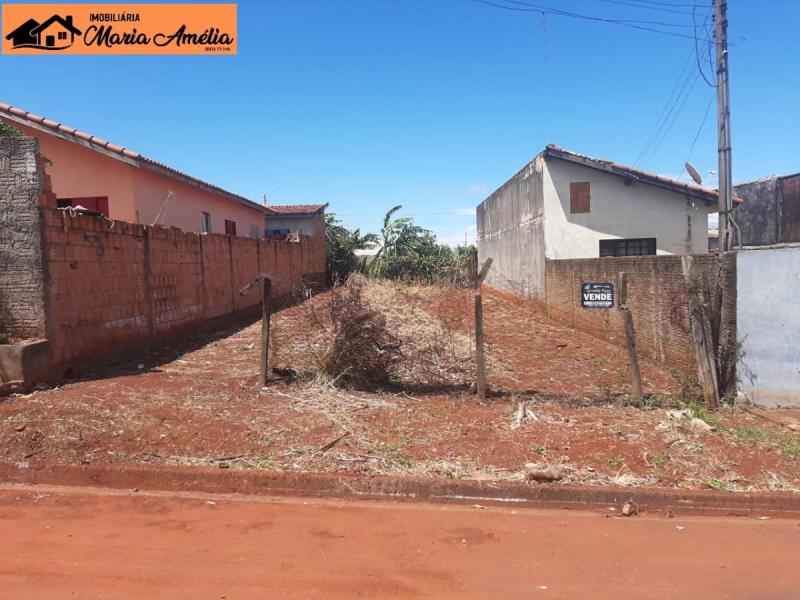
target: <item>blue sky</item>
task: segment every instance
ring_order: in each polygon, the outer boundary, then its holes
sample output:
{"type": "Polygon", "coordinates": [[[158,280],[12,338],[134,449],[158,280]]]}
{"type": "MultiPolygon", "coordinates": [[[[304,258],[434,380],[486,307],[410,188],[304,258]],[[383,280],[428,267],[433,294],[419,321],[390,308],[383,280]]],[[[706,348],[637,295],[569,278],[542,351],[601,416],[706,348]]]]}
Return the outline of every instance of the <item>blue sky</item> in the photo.
{"type": "MultiPolygon", "coordinates": [[[[239,2],[238,56],[201,57],[140,57],[0,56],[0,100],[55,119],[110,140],[256,200],[266,193],[271,203],[327,203],[348,225],[375,231],[385,210],[397,204],[448,243],[474,238],[474,206],[550,142],[575,151],[630,164],[638,158],[685,67],[696,71],[692,40],[553,15],[503,10],[470,0],[250,0],[239,2]]],[[[800,6],[796,0],[730,0],[731,80],[734,180],[742,181],[772,174],[800,171],[800,37],[796,35],[800,6]]],[[[714,91],[700,79],[692,88],[671,127],[662,129],[642,166],[666,175],[679,176],[714,91]]],[[[661,0],[663,4],[633,0],[535,0],[541,4],[596,16],[676,23],[671,31],[692,34],[688,3],[696,2],[700,23],[711,0],[661,0]],[[639,9],[629,4],[647,4],[660,10],[639,9]]],[[[715,114],[713,105],[690,157],[704,176],[716,168],[715,114]]]]}

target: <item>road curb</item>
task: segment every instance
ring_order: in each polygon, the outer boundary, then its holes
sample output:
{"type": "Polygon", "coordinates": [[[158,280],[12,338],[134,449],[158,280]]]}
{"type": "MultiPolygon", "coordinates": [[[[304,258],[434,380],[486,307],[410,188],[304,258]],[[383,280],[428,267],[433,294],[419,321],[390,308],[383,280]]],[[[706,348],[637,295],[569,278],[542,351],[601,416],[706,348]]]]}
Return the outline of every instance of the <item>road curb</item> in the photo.
{"type": "Polygon", "coordinates": [[[800,494],[782,492],[736,493],[700,490],[574,486],[570,485],[463,480],[450,480],[345,474],[252,471],[193,467],[127,465],[123,466],[30,464],[0,463],[0,481],[8,483],[83,486],[170,492],[191,492],[344,499],[440,502],[474,505],[594,510],[620,506],[629,501],[639,513],[685,515],[800,517],[800,494]]]}

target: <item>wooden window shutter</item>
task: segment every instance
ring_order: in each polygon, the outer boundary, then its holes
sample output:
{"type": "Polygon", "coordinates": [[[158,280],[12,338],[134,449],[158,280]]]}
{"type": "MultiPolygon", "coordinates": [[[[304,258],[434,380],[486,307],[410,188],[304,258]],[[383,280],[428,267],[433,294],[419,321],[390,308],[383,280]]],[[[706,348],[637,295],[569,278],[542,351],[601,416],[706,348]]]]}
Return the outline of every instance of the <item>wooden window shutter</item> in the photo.
{"type": "Polygon", "coordinates": [[[590,213],[590,182],[574,182],[570,184],[570,211],[572,214],[579,213],[590,213]]]}

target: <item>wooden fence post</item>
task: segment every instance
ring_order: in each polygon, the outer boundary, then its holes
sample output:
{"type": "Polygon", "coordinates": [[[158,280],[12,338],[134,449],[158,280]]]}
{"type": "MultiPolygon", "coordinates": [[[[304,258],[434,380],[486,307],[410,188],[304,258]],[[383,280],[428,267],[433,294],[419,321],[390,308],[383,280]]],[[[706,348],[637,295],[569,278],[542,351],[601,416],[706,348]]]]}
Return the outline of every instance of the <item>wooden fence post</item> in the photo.
{"type": "Polygon", "coordinates": [[[269,370],[269,350],[270,330],[271,308],[271,299],[272,283],[269,277],[263,277],[262,300],[262,319],[261,342],[260,373],[259,382],[261,387],[266,386],[269,370]]]}
{"type": "Polygon", "coordinates": [[[632,385],[632,399],[638,401],[642,399],[643,392],[639,365],[635,339],[635,332],[633,318],[631,311],[627,306],[627,272],[620,272],[618,278],[618,307],[622,314],[625,327],[626,344],[629,357],[632,385]]]}
{"type": "Polygon", "coordinates": [[[269,348],[270,330],[271,308],[272,282],[271,278],[265,274],[261,274],[239,291],[239,295],[243,296],[250,292],[258,283],[262,283],[261,299],[262,309],[262,323],[259,374],[259,385],[262,387],[266,386],[268,379],[269,348]]]}
{"type": "Polygon", "coordinates": [[[719,389],[717,376],[716,361],[710,321],[705,307],[700,300],[699,294],[693,274],[693,256],[683,256],[681,260],[686,287],[688,315],[694,351],[698,367],[698,378],[703,391],[706,408],[713,409],[717,407],[719,400],[719,389]]]}
{"type": "Polygon", "coordinates": [[[486,380],[485,367],[484,344],[483,318],[481,286],[487,275],[493,261],[493,258],[488,258],[484,263],[477,276],[475,282],[475,325],[476,347],[476,389],[478,400],[483,402],[486,398],[486,380]]]}
{"type": "Polygon", "coordinates": [[[477,292],[474,297],[475,307],[475,322],[476,344],[476,363],[477,379],[476,386],[477,396],[479,401],[484,401],[486,397],[486,386],[485,367],[484,346],[482,300],[481,292],[477,292]]]}

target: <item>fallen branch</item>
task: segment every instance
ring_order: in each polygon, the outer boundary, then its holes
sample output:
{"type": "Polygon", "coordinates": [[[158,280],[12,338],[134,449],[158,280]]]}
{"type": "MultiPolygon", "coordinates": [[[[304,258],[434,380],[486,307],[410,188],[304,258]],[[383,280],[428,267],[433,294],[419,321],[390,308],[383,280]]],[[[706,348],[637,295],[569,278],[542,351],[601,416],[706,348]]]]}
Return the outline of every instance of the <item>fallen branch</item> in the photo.
{"type": "Polygon", "coordinates": [[[336,438],[329,442],[323,446],[317,451],[320,453],[324,453],[330,449],[334,446],[340,441],[346,437],[350,435],[350,431],[346,431],[336,438]]]}

